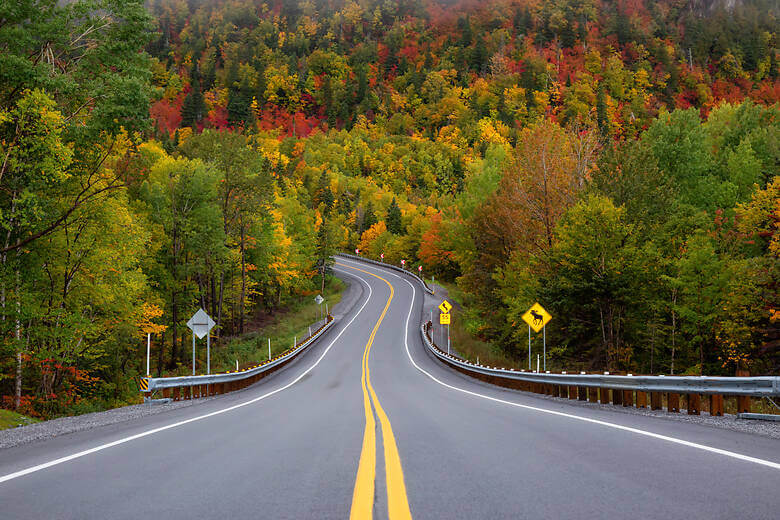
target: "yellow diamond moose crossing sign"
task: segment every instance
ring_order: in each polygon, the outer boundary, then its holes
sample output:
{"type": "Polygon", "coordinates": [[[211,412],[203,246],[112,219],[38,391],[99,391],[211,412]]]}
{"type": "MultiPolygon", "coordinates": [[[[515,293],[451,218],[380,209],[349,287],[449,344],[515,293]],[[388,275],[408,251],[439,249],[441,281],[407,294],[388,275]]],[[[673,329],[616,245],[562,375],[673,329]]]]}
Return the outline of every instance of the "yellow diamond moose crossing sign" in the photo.
{"type": "Polygon", "coordinates": [[[538,303],[536,303],[521,317],[535,332],[539,332],[553,317],[538,303]]]}

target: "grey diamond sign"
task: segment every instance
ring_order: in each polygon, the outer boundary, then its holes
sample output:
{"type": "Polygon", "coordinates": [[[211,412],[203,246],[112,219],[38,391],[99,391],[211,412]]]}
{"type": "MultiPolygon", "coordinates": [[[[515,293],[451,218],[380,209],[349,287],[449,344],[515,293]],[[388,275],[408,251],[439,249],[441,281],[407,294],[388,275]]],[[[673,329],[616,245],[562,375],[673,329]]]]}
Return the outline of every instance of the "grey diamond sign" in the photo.
{"type": "Polygon", "coordinates": [[[199,339],[202,339],[216,324],[208,314],[201,308],[197,311],[187,323],[187,325],[199,339]]]}
{"type": "Polygon", "coordinates": [[[324,300],[322,296],[318,294],[315,298],[316,305],[317,304],[321,304],[324,300]]]}

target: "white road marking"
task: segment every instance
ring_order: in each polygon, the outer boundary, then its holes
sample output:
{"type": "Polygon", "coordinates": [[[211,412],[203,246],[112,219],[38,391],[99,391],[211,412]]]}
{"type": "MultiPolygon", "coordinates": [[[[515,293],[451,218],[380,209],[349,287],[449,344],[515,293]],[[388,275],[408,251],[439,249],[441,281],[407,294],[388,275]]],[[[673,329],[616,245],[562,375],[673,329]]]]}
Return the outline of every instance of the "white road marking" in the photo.
{"type": "Polygon", "coordinates": [[[160,427],[104,444],[41,464],[8,474],[0,477],[0,483],[5,482],[33,473],[119,445],[141,438],[197,421],[218,415],[252,404],[285,390],[299,381],[310,372],[319,364],[335,343],[361,313],[369,301],[373,292],[369,284],[361,279],[369,289],[369,295],[359,310],[330,343],[322,354],[312,366],[307,369],[291,382],[277,389],[245,402],[199,416],[160,427]]]}
{"type": "Polygon", "coordinates": [[[415,368],[437,383],[445,387],[468,395],[485,399],[495,402],[533,411],[567,418],[598,425],[628,432],[676,444],[685,446],[768,467],[773,469],[780,470],[780,463],[770,461],[681,439],[609,422],[527,405],[517,403],[466,390],[443,382],[418,365],[412,357],[409,349],[408,338],[409,324],[416,296],[416,290],[413,284],[404,278],[391,272],[387,273],[406,282],[413,290],[412,302],[406,319],[404,340],[407,356],[415,368]]]}

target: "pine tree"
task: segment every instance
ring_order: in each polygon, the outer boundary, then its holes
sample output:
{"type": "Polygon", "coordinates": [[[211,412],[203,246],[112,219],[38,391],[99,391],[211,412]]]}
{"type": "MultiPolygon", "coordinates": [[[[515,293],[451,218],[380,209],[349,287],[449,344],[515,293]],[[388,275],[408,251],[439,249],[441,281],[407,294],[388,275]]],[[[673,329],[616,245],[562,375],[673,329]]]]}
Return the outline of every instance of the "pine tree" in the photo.
{"type": "Polygon", "coordinates": [[[356,69],[358,83],[357,86],[356,103],[361,103],[367,95],[369,89],[368,72],[366,65],[361,65],[356,69]]]}
{"type": "Polygon", "coordinates": [[[321,291],[324,293],[325,277],[333,262],[332,256],[336,252],[329,233],[327,225],[324,219],[319,228],[317,236],[317,241],[315,251],[316,264],[321,278],[321,291]]]}
{"type": "Polygon", "coordinates": [[[362,229],[366,230],[378,222],[378,220],[374,212],[373,205],[370,201],[366,204],[363,220],[363,224],[362,229]]]}
{"type": "Polygon", "coordinates": [[[607,116],[606,97],[603,85],[599,84],[597,92],[596,110],[597,114],[597,122],[599,130],[602,136],[606,136],[609,134],[608,115],[607,116]]]}
{"type": "Polygon", "coordinates": [[[487,65],[488,55],[484,39],[483,38],[479,38],[472,52],[471,59],[471,69],[478,73],[482,73],[487,65]]]}
{"type": "Polygon", "coordinates": [[[402,218],[401,211],[394,196],[394,198],[388,208],[385,220],[388,231],[397,235],[403,234],[404,231],[401,218],[402,218]]]}
{"type": "Polygon", "coordinates": [[[469,17],[465,18],[458,18],[458,29],[461,34],[461,39],[459,43],[462,47],[466,47],[470,46],[473,40],[473,36],[469,17]]]}
{"type": "Polygon", "coordinates": [[[194,130],[198,123],[203,120],[205,112],[205,105],[203,96],[200,90],[199,80],[193,78],[191,82],[191,88],[184,101],[182,107],[182,126],[192,127],[194,130]]]}
{"type": "Polygon", "coordinates": [[[319,180],[318,187],[314,200],[316,205],[323,204],[325,208],[324,213],[327,217],[333,207],[335,200],[334,196],[330,187],[330,181],[326,171],[323,171],[319,180]]]}

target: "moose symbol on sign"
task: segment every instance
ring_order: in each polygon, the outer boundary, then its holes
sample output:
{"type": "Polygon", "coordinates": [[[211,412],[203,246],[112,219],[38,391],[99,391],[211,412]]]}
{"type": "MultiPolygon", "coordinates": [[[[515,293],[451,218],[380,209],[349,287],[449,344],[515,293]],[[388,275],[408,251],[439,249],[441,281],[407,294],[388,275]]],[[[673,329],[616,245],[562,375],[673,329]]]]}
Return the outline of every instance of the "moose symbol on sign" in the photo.
{"type": "Polygon", "coordinates": [[[536,332],[540,332],[551,319],[551,315],[538,303],[536,303],[524,314],[522,316],[522,320],[531,328],[536,332]]]}

